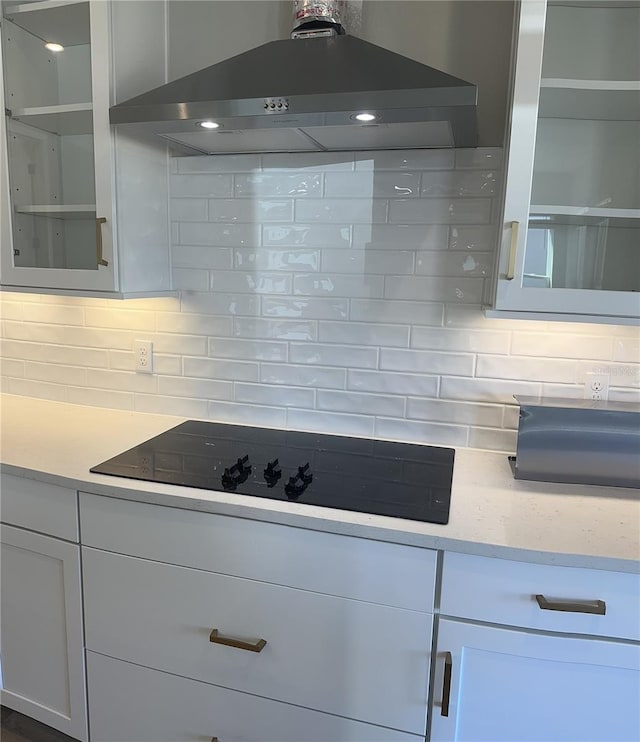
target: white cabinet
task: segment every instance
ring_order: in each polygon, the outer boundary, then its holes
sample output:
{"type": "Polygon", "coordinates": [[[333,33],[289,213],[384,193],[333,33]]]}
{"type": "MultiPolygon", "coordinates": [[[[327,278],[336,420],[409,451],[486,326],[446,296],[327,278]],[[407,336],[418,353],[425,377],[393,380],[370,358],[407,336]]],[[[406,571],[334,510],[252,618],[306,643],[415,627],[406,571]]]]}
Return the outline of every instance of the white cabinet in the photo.
{"type": "Polygon", "coordinates": [[[77,291],[119,297],[163,293],[170,289],[168,204],[167,199],[167,155],[160,143],[138,141],[111,131],[107,112],[112,103],[165,81],[165,4],[156,0],[115,3],[98,0],[45,0],[20,4],[3,3],[2,34],[3,116],[0,122],[0,194],[2,204],[0,269],[2,285],[14,289],[77,291]],[[51,41],[59,45],[58,51],[51,51],[51,41]]]}
{"type": "Polygon", "coordinates": [[[431,730],[431,741],[470,740],[477,742],[566,742],[639,740],[640,736],[640,714],[637,707],[640,694],[640,596],[638,575],[529,564],[448,553],[444,557],[440,618],[438,622],[431,730]]]}
{"type": "Polygon", "coordinates": [[[322,740],[328,742],[423,739],[426,731],[436,564],[436,552],[240,519],[116,500],[80,493],[86,646],[89,656],[89,701],[91,736],[93,740],[185,740],[208,734],[224,740],[322,740]],[[172,718],[163,732],[163,715],[112,713],[127,703],[121,689],[136,686],[144,705],[163,698],[157,705],[172,709],[172,718]],[[271,720],[263,729],[259,721],[263,714],[271,720]],[[140,667],[137,679],[127,662],[140,667]],[[114,658],[108,667],[102,656],[114,658]],[[109,679],[118,686],[108,690],[109,679]]]}
{"type": "Polygon", "coordinates": [[[84,644],[80,576],[80,558],[77,492],[67,488],[3,473],[0,477],[0,544],[1,548],[0,567],[0,699],[2,704],[36,719],[79,740],[87,740],[87,715],[83,648],[84,644]]]}
{"type": "Polygon", "coordinates": [[[551,318],[636,323],[640,317],[640,170],[637,163],[640,150],[640,2],[588,2],[523,0],[520,9],[501,252],[497,272],[494,309],[551,318]]]}
{"type": "Polygon", "coordinates": [[[75,544],[2,524],[0,533],[1,553],[1,620],[0,627],[2,688],[0,696],[2,704],[40,721],[79,740],[87,740],[87,718],[86,713],[79,547],[75,544]]]}
{"type": "Polygon", "coordinates": [[[591,639],[528,633],[507,628],[473,624],[444,619],[439,622],[435,683],[435,701],[432,719],[431,741],[470,740],[477,742],[584,742],[589,739],[604,742],[634,742],[640,738],[640,715],[637,710],[640,693],[640,646],[591,639]]]}
{"type": "Polygon", "coordinates": [[[91,742],[172,742],[201,741],[240,742],[327,742],[332,739],[341,742],[423,742],[424,738],[413,735],[254,696],[146,668],[88,651],[87,656],[89,695],[101,700],[92,706],[91,721],[91,742]]]}

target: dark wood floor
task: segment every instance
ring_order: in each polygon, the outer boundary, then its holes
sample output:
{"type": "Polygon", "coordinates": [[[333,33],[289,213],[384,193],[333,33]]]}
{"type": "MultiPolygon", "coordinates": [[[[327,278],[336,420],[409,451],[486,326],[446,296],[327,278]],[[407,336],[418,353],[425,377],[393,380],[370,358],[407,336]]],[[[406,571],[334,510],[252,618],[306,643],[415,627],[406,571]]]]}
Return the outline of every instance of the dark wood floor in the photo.
{"type": "Polygon", "coordinates": [[[7,708],[1,706],[0,738],[1,742],[76,742],[75,740],[51,728],[33,720],[7,708]]]}

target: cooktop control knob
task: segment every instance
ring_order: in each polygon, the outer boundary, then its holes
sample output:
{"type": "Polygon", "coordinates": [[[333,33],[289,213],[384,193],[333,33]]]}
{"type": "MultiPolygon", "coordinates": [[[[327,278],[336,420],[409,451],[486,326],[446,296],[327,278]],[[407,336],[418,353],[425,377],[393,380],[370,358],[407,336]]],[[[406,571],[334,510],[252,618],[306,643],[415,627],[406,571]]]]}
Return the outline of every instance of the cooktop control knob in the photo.
{"type": "Polygon", "coordinates": [[[312,482],[313,476],[310,470],[310,465],[308,461],[304,466],[298,468],[298,477],[303,481],[306,486],[312,482]]]}
{"type": "Polygon", "coordinates": [[[237,486],[237,482],[231,471],[232,470],[226,467],[222,476],[222,485],[225,490],[235,490],[237,486]]]}
{"type": "Polygon", "coordinates": [[[274,487],[282,476],[282,472],[279,466],[279,459],[277,458],[272,461],[268,463],[266,468],[263,473],[265,481],[266,481],[269,488],[274,487]]]}
{"type": "Polygon", "coordinates": [[[310,466],[308,462],[303,466],[299,467],[296,475],[292,477],[289,477],[289,480],[285,486],[285,493],[289,500],[297,499],[306,489],[313,479],[313,475],[310,471],[310,466]]]}
{"type": "Polygon", "coordinates": [[[234,491],[238,485],[244,483],[248,478],[252,470],[252,466],[249,462],[249,456],[245,455],[244,457],[238,458],[235,464],[231,467],[225,469],[222,478],[222,485],[224,489],[234,491]]]}

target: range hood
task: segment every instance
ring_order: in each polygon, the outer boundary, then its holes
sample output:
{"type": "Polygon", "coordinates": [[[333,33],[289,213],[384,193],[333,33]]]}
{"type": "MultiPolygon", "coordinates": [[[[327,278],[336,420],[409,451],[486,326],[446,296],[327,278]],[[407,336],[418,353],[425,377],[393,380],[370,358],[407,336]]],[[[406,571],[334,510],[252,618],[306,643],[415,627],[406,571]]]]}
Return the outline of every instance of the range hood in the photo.
{"type": "Polygon", "coordinates": [[[163,137],[182,154],[328,151],[477,146],[476,86],[346,33],[341,26],[315,22],[293,33],[294,38],[267,43],[111,107],[110,123],[138,132],[147,132],[163,137]]]}

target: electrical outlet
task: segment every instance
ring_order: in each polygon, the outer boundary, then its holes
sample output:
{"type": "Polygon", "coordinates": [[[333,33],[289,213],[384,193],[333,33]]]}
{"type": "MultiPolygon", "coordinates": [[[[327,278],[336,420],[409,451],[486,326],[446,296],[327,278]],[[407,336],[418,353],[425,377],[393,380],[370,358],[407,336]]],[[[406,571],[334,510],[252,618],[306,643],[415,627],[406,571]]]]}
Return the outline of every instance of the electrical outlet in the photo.
{"type": "Polygon", "coordinates": [[[136,372],[149,374],[153,373],[153,343],[148,341],[136,340],[134,343],[135,368],[136,372]]]}
{"type": "Polygon", "coordinates": [[[610,380],[609,375],[595,372],[585,374],[584,398],[594,400],[607,400],[608,398],[610,380]]]}

